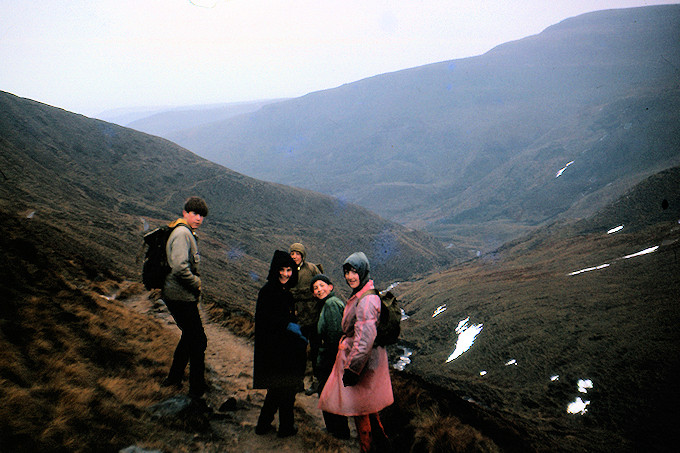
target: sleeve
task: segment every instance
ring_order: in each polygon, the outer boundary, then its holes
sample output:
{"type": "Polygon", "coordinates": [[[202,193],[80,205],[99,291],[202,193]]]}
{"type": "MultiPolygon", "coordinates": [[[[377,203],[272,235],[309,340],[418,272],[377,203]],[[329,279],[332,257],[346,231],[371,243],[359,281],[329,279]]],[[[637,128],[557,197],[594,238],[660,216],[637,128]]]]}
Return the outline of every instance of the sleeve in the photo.
{"type": "Polygon", "coordinates": [[[178,232],[177,228],[170,236],[168,240],[169,243],[167,248],[169,251],[168,258],[168,262],[171,268],[170,274],[178,283],[191,292],[198,292],[200,289],[201,281],[199,277],[192,272],[191,261],[191,243],[192,239],[190,232],[182,227],[178,232]]]}
{"type": "Polygon", "coordinates": [[[330,344],[337,346],[341,339],[344,333],[342,329],[343,307],[339,300],[337,300],[330,303],[328,314],[329,319],[328,320],[327,336],[330,344]]]}
{"type": "Polygon", "coordinates": [[[362,298],[357,302],[356,313],[356,322],[354,328],[354,334],[352,347],[347,360],[348,368],[354,372],[360,374],[369,358],[377,333],[377,322],[380,308],[380,300],[378,295],[369,295],[362,298]]]}

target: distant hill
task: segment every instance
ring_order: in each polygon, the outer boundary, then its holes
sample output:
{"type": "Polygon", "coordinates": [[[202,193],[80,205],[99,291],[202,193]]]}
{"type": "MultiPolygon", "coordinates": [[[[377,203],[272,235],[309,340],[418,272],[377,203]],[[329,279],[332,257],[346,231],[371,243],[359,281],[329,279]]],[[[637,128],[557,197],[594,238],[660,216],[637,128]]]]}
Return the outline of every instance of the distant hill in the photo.
{"type": "MultiPolygon", "coordinates": [[[[280,99],[222,104],[169,109],[148,112],[142,117],[127,121],[122,118],[116,121],[109,121],[124,126],[154,135],[165,136],[182,129],[189,129],[228,119],[243,114],[255,112],[265,105],[281,101],[280,99]]],[[[99,116],[106,121],[106,116],[99,116]]]]}
{"type": "Polygon", "coordinates": [[[512,238],[561,217],[577,218],[589,216],[650,174],[680,164],[680,4],[595,12],[565,20],[534,36],[501,45],[481,56],[443,62],[382,75],[264,107],[260,110],[208,125],[163,135],[204,157],[254,177],[318,191],[364,206],[394,221],[433,233],[442,239],[475,250],[490,251],[512,238]]]}
{"type": "Polygon", "coordinates": [[[166,223],[180,215],[183,201],[192,194],[204,197],[210,206],[210,213],[201,232],[206,298],[224,307],[252,314],[257,291],[263,284],[274,249],[286,249],[291,243],[301,241],[307,246],[310,261],[322,264],[329,275],[341,284],[341,262],[352,252],[363,249],[371,260],[373,277],[384,286],[395,280],[412,278],[453,262],[456,253],[427,235],[384,220],[362,208],[313,192],[260,181],[239,174],[197,156],[166,140],[101,121],[90,119],[0,91],[0,209],[48,223],[69,238],[68,253],[80,254],[131,279],[139,278],[140,264],[135,261],[140,251],[143,229],[166,223]]]}

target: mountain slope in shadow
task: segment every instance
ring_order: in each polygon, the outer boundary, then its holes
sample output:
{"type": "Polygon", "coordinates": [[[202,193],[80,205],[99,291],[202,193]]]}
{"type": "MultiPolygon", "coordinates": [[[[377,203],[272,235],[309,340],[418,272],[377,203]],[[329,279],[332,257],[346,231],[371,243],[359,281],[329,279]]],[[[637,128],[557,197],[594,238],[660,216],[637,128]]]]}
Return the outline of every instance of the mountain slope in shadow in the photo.
{"type": "Polygon", "coordinates": [[[680,321],[680,264],[677,257],[680,246],[680,166],[650,176],[597,214],[578,222],[557,222],[468,262],[401,288],[400,296],[410,317],[404,323],[402,340],[413,352],[406,370],[519,424],[530,433],[534,444],[547,451],[672,451],[680,439],[676,430],[680,397],[675,381],[680,365],[677,349],[680,339],[677,326],[680,321]]]}

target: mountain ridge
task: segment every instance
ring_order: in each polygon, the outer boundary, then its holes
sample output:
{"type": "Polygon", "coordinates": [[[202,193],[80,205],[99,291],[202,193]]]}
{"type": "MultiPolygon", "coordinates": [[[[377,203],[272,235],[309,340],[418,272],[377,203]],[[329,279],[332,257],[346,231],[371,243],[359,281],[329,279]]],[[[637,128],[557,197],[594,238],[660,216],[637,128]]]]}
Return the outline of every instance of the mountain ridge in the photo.
{"type": "MultiPolygon", "coordinates": [[[[605,194],[604,205],[631,185],[625,185],[607,195],[603,188],[621,178],[615,173],[631,162],[640,168],[632,183],[679,162],[677,143],[680,103],[676,69],[680,66],[680,9],[677,4],[590,13],[560,22],[533,36],[498,46],[481,56],[442,62],[376,76],[264,107],[258,111],[215,124],[166,135],[170,139],[207,158],[260,178],[319,191],[359,204],[387,218],[429,232],[443,240],[486,251],[551,220],[555,214],[573,218],[593,214],[592,203],[579,203],[582,192],[595,200],[605,194]],[[581,165],[590,165],[588,178],[559,180],[567,192],[559,204],[552,203],[549,212],[540,207],[543,197],[513,179],[512,171],[537,172],[543,182],[589,147],[593,148],[585,161],[577,160],[570,173],[581,165]],[[632,142],[623,133],[637,136],[626,161],[617,160],[616,149],[632,142]],[[483,237],[471,238],[470,232],[478,227],[499,239],[488,243],[483,237]],[[654,148],[658,159],[650,166],[644,150],[654,148]],[[483,187],[490,203],[479,203],[477,191],[483,187]],[[498,219],[498,226],[484,225],[491,218],[498,219]],[[465,210],[484,220],[474,222],[465,210]],[[598,146],[604,136],[609,143],[598,146]],[[650,108],[666,103],[663,109],[650,108]]],[[[554,189],[550,196],[557,199],[561,190],[554,189]]]]}

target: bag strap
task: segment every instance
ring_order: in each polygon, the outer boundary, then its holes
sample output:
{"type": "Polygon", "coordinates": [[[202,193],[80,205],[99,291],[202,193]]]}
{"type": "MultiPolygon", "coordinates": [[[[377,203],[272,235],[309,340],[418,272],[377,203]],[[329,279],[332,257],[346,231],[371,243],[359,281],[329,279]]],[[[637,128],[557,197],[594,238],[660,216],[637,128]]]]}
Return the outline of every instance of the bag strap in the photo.
{"type": "Polygon", "coordinates": [[[378,291],[375,289],[369,289],[371,290],[367,290],[359,299],[360,300],[367,296],[371,295],[375,295],[380,296],[378,291]]]}

